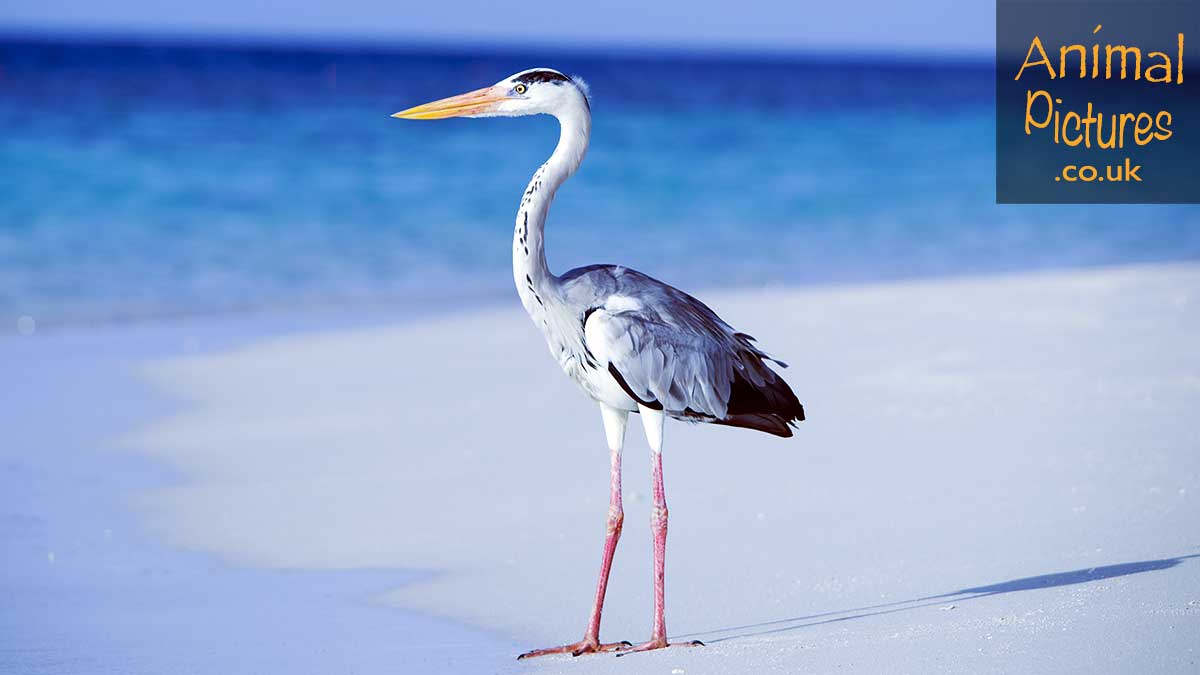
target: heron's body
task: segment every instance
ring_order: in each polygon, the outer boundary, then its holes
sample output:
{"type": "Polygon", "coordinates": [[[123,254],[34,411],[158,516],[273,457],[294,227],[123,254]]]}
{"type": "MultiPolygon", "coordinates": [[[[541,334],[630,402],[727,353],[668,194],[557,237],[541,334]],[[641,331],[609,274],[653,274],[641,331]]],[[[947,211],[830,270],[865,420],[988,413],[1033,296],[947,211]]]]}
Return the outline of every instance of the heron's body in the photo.
{"type": "Polygon", "coordinates": [[[534,174],[520,200],[513,239],[513,275],[521,301],[565,373],[600,405],[612,461],[608,530],[595,602],[584,639],[577,643],[528,653],[523,657],[565,652],[579,653],[620,649],[625,643],[604,645],[599,642],[600,617],[611,564],[623,521],[620,460],[628,413],[640,413],[653,457],[654,470],[655,618],[652,639],[637,650],[666,647],[663,589],[667,511],[660,467],[664,418],[744,427],[786,437],[792,435],[791,425],[805,418],[802,406],[784,380],[767,363],[774,360],[754,345],[754,338],[733,329],[703,303],[684,292],[634,270],[615,265],[591,265],[556,276],[547,267],[543,236],[548,211],[557,189],[576,171],[587,151],[591,128],[590,103],[579,84],[554,70],[532,69],[509,77],[491,87],[412,108],[395,116],[414,119],[552,114],[560,121],[560,138],[553,154],[534,174]]]}
{"type": "Polygon", "coordinates": [[[575,269],[556,279],[555,290],[544,289],[538,293],[530,314],[541,327],[551,351],[566,374],[597,402],[622,410],[637,412],[639,404],[662,409],[668,417],[690,422],[711,422],[752,428],[790,437],[789,419],[803,419],[803,410],[781,378],[764,363],[770,358],[754,345],[750,336],[735,331],[704,304],[681,291],[637,271],[614,265],[596,265],[575,269]]]}

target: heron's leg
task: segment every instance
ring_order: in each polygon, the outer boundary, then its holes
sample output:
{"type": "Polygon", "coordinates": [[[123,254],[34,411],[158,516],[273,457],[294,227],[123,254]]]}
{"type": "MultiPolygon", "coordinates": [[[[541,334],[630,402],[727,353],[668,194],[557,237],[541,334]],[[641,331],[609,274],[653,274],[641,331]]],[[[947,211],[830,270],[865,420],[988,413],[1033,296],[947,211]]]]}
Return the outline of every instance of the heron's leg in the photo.
{"type": "Polygon", "coordinates": [[[623,519],[621,480],[621,456],[628,415],[628,411],[620,410],[601,404],[601,410],[604,423],[611,464],[610,501],[603,557],[592,610],[583,640],[573,644],[527,652],[517,658],[522,659],[551,654],[570,653],[576,656],[586,653],[616,650],[633,646],[627,642],[605,644],[599,643],[599,632],[603,605],[614,553],[622,531],[623,519]]]}
{"type": "Polygon", "coordinates": [[[608,581],[615,550],[621,535],[624,517],[622,502],[621,471],[621,456],[628,415],[626,410],[618,410],[602,404],[601,408],[610,456],[611,475],[610,480],[610,501],[606,526],[606,536],[600,573],[598,579],[594,602],[585,638],[598,642],[601,615],[608,581]]]}
{"type": "Polygon", "coordinates": [[[653,535],[654,565],[654,616],[651,640],[627,651],[628,652],[653,650],[670,646],[686,646],[701,645],[699,641],[674,644],[668,643],[665,625],[665,551],[668,521],[668,511],[665,496],[662,467],[662,444],[665,416],[661,410],[653,410],[644,406],[639,406],[644,429],[651,451],[654,505],[651,515],[651,524],[653,535]]]}

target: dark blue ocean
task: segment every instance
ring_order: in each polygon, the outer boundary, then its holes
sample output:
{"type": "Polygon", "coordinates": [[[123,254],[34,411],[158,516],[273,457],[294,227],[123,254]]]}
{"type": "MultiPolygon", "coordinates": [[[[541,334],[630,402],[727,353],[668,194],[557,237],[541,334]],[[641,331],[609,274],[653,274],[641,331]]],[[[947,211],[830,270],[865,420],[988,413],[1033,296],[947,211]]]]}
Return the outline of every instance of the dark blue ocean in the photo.
{"type": "Polygon", "coordinates": [[[560,192],[549,222],[548,255],[555,270],[596,262],[621,262],[686,288],[844,282],[1200,258],[1200,206],[995,206],[993,82],[990,63],[825,55],[773,57],[578,52],[516,52],[185,44],[8,40],[0,42],[0,319],[5,333],[24,315],[43,325],[292,307],[454,302],[509,293],[511,220],[526,179],[552,149],[558,133],[550,117],[413,123],[389,118],[398,109],[491,83],[526,67],[547,66],[580,75],[592,85],[594,121],[592,149],[580,173],[560,192]]]}

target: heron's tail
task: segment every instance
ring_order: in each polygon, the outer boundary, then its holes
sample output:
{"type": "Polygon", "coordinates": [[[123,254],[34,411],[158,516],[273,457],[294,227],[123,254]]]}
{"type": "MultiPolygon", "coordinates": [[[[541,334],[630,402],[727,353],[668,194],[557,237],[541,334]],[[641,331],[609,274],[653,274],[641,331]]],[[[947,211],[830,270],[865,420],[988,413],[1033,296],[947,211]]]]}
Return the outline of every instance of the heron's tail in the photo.
{"type": "Polygon", "coordinates": [[[740,371],[736,371],[731,387],[730,398],[725,419],[713,420],[713,423],[757,430],[783,437],[792,437],[792,427],[805,419],[804,408],[782,376],[764,367],[763,371],[771,376],[760,385],[756,385],[744,376],[740,371]]]}

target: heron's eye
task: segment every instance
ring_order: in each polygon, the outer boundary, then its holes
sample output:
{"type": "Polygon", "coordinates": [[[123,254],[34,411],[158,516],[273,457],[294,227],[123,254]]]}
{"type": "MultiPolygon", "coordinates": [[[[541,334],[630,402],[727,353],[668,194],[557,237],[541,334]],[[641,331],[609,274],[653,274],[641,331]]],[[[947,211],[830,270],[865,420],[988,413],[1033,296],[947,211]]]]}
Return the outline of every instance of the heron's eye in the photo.
{"type": "Polygon", "coordinates": [[[527,89],[526,84],[520,84],[515,85],[514,90],[517,94],[522,95],[526,93],[527,89]]]}

